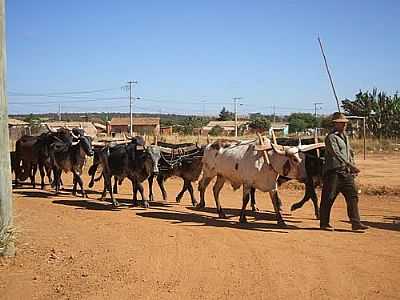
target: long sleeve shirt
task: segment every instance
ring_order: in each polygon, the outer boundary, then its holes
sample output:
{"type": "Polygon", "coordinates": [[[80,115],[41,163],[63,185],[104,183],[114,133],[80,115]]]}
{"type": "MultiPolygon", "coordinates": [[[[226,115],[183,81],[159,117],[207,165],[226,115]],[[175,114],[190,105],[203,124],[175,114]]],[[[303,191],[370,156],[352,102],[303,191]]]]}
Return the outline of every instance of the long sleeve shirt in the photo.
{"type": "Polygon", "coordinates": [[[324,171],[326,172],[332,170],[344,170],[350,167],[354,166],[354,155],[347,137],[344,133],[342,134],[336,131],[332,131],[325,139],[325,162],[324,171]]]}

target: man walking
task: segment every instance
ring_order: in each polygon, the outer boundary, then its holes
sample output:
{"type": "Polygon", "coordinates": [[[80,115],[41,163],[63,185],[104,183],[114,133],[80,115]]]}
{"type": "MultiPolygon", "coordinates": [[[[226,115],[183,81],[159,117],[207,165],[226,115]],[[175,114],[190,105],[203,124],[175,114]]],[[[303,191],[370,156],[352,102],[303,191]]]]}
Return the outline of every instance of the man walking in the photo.
{"type": "Polygon", "coordinates": [[[360,171],[354,164],[354,156],[345,132],[348,120],[344,114],[337,112],[333,114],[334,130],[325,138],[325,163],[323,181],[322,196],[320,208],[320,228],[326,230],[333,230],[329,223],[331,208],[339,192],[342,193],[346,200],[348,216],[352,225],[352,230],[366,230],[368,226],[363,225],[360,220],[358,205],[358,193],[355,185],[354,178],[360,171]]]}

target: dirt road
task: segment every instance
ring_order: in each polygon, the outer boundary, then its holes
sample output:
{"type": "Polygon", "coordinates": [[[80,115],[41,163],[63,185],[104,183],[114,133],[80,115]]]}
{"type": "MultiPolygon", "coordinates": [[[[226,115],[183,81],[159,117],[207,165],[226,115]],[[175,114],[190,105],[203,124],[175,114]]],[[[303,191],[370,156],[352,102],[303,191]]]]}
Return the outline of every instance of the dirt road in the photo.
{"type": "MultiPolygon", "coordinates": [[[[125,205],[113,210],[110,203],[97,201],[99,193],[89,193],[90,199],[75,198],[67,191],[55,197],[48,186],[46,191],[28,189],[15,189],[15,222],[19,231],[17,240],[18,254],[16,258],[0,260],[0,299],[131,299],[135,297],[142,299],[377,299],[400,299],[400,198],[393,196],[362,196],[360,202],[362,218],[371,228],[365,233],[350,232],[343,198],[337,199],[332,214],[334,232],[319,231],[311,203],[290,215],[289,206],[302,196],[302,191],[281,191],[288,228],[282,229],[276,225],[272,205],[266,194],[257,193],[259,213],[249,213],[249,225],[237,224],[241,202],[241,191],[234,192],[230,187],[223,188],[221,201],[229,219],[217,219],[211,193],[207,193],[207,208],[201,211],[192,208],[187,194],[181,204],[176,204],[174,198],[182,184],[177,178],[166,183],[170,198],[169,202],[157,201],[148,209],[130,207],[130,185],[125,181],[118,199],[125,205]]],[[[360,177],[367,184],[395,183],[396,162],[380,160],[375,167],[375,171],[385,165],[394,169],[387,176],[395,178],[390,182],[384,177],[360,177]]],[[[369,176],[373,176],[372,167],[361,164],[369,176]]],[[[162,199],[156,186],[156,200],[162,199]]],[[[95,188],[101,190],[101,182],[95,188]]]]}

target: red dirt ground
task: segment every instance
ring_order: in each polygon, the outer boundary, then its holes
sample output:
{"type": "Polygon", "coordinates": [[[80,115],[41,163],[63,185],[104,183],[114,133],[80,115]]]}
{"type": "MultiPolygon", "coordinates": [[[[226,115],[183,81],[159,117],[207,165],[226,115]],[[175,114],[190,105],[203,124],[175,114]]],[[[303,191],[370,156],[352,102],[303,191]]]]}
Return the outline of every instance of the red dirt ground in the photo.
{"type": "MultiPolygon", "coordinates": [[[[201,211],[191,208],[188,195],[184,196],[181,204],[175,204],[174,198],[181,186],[181,180],[173,179],[166,184],[170,202],[156,201],[147,209],[130,207],[130,184],[125,181],[118,197],[124,205],[117,209],[112,209],[109,202],[98,202],[99,193],[89,193],[90,200],[71,196],[69,190],[56,197],[48,186],[46,191],[27,189],[14,190],[15,223],[17,227],[17,257],[0,260],[0,299],[131,299],[136,296],[142,299],[319,299],[400,299],[400,198],[393,196],[361,196],[360,207],[362,218],[371,228],[364,233],[352,233],[347,222],[344,199],[338,198],[332,211],[332,224],[335,228],[334,232],[318,231],[318,222],[314,219],[312,206],[309,202],[301,209],[290,214],[290,205],[302,196],[302,191],[281,190],[288,228],[282,229],[276,225],[272,205],[266,194],[257,193],[259,213],[248,213],[249,225],[239,225],[238,220],[241,203],[241,193],[226,186],[221,193],[221,202],[228,216],[225,220],[217,218],[211,193],[207,194],[207,208],[201,211]]],[[[376,163],[359,164],[366,175],[360,177],[361,182],[380,184],[387,182],[385,177],[368,178],[368,174],[373,175],[372,168],[378,171],[385,163],[380,157],[376,163]]],[[[397,166],[399,158],[386,162],[391,180],[400,174],[397,166]]],[[[161,199],[158,187],[155,187],[157,200],[161,199]]],[[[70,175],[63,175],[67,182],[70,175]]],[[[95,188],[101,190],[101,182],[95,188]]]]}

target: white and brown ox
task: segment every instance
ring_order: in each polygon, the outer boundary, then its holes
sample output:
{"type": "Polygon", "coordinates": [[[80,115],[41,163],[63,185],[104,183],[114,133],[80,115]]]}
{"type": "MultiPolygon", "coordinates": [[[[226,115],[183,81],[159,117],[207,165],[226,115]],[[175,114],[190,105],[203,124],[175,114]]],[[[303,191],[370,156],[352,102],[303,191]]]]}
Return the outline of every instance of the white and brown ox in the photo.
{"type": "Polygon", "coordinates": [[[323,144],[317,144],[293,147],[284,147],[271,143],[268,139],[264,142],[260,135],[258,140],[245,142],[241,142],[229,140],[219,140],[206,146],[203,158],[203,175],[199,183],[200,199],[199,207],[205,207],[204,193],[212,178],[217,177],[216,183],[214,184],[213,191],[218,213],[221,218],[226,218],[219,201],[219,193],[223,186],[225,181],[229,181],[235,190],[243,185],[243,204],[240,217],[240,222],[246,222],[245,211],[249,198],[249,194],[252,187],[264,192],[269,192],[277,217],[278,224],[286,225],[280,213],[280,203],[277,192],[277,180],[279,176],[284,176],[292,179],[303,180],[307,177],[304,160],[304,152],[324,146],[323,144]]]}

